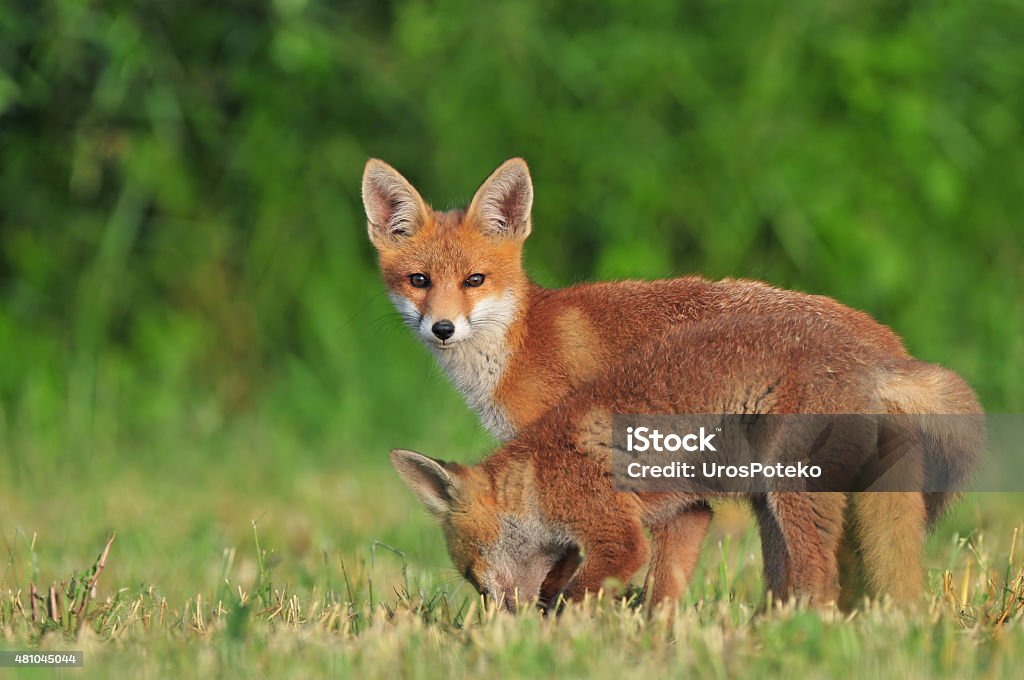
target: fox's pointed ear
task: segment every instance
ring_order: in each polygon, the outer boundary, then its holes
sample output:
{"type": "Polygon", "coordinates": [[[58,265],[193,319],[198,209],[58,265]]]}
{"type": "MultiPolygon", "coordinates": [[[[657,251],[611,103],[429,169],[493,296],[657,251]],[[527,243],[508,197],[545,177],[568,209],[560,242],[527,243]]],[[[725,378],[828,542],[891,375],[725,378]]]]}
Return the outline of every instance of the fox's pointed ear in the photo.
{"type": "Polygon", "coordinates": [[[377,159],[370,159],[365,166],[362,182],[362,198],[368,222],[369,237],[374,246],[379,250],[395,247],[405,238],[415,233],[427,219],[428,209],[417,191],[404,177],[388,164],[377,159]]]}
{"type": "Polygon", "coordinates": [[[391,453],[391,460],[400,477],[434,516],[443,516],[450,510],[458,485],[458,479],[452,472],[448,464],[409,450],[394,449],[391,453]]]}
{"type": "Polygon", "coordinates": [[[526,162],[520,158],[513,158],[502,164],[479,188],[468,209],[468,219],[473,220],[486,235],[523,241],[529,236],[531,229],[531,214],[533,199],[533,186],[526,162]]]}

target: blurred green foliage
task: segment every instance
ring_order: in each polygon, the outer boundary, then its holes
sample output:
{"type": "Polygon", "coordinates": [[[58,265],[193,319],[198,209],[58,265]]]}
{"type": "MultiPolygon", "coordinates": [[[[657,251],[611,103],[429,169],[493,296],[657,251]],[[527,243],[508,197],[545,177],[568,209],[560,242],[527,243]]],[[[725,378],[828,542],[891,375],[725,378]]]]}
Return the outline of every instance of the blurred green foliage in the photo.
{"type": "Polygon", "coordinates": [[[59,465],[89,464],[117,446],[145,461],[154,441],[190,442],[213,441],[237,424],[260,424],[258,449],[287,440],[311,460],[335,454],[383,461],[385,447],[428,440],[471,451],[487,438],[389,308],[366,237],[358,184],[366,157],[379,156],[397,166],[437,208],[459,207],[502,159],[521,154],[531,165],[536,188],[535,225],[525,260],[536,279],[547,285],[616,277],[658,277],[684,273],[761,278],[778,285],[831,295],[895,327],[915,354],[963,372],[991,411],[1024,410],[1024,229],[1019,205],[1024,194],[1024,7],[1018,2],[675,2],[501,2],[151,1],[17,0],[0,5],[0,432],[17,470],[40,465],[41,451],[65,451],[59,465]]]}

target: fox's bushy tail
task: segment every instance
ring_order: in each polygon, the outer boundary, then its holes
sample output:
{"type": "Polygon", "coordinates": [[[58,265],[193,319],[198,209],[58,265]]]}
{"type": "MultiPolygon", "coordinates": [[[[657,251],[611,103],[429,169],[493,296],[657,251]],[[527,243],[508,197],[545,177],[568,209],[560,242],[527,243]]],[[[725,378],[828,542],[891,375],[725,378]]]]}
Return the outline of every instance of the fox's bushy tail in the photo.
{"type": "Polygon", "coordinates": [[[844,560],[856,559],[862,567],[863,581],[844,579],[842,599],[847,607],[859,597],[864,585],[875,598],[886,595],[908,603],[919,597],[925,585],[920,562],[925,536],[973,473],[984,451],[985,431],[983,414],[974,392],[958,374],[938,366],[914,360],[906,360],[884,370],[878,382],[877,393],[881,408],[890,416],[883,419],[878,442],[880,457],[903,446],[909,464],[902,471],[914,477],[897,480],[903,484],[913,484],[908,491],[886,492],[868,492],[855,494],[848,509],[851,533],[846,539],[856,546],[855,553],[844,552],[844,560]]]}
{"type": "Polygon", "coordinates": [[[878,395],[897,426],[883,429],[880,447],[886,446],[886,431],[906,430],[907,425],[915,425],[920,450],[922,455],[924,500],[928,527],[933,525],[956,496],[956,490],[964,488],[980,462],[985,448],[985,426],[983,412],[974,392],[958,374],[940,366],[914,360],[909,360],[887,371],[879,382],[878,395]]]}

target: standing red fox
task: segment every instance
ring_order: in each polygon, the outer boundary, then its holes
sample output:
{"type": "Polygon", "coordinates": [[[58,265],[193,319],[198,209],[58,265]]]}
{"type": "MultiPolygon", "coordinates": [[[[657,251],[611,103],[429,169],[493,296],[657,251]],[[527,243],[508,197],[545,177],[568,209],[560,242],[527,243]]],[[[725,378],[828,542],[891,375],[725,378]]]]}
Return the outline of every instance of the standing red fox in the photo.
{"type": "MultiPolygon", "coordinates": [[[[626,583],[650,558],[647,599],[653,606],[679,597],[697,559],[693,533],[680,534],[674,518],[704,506],[713,495],[738,495],[707,492],[615,492],[611,480],[611,413],[809,413],[818,414],[881,413],[890,408],[912,411],[919,407],[920,389],[939,383],[946,390],[932,397],[938,411],[978,411],[970,388],[954,373],[923,362],[895,357],[857,339],[829,320],[814,317],[761,315],[727,317],[674,330],[658,343],[651,343],[580,391],[578,398],[563,401],[517,437],[475,467],[446,463],[410,451],[394,450],[391,458],[401,477],[441,522],[454,565],[482,592],[513,610],[516,600],[575,598],[598,590],[609,577],[626,583]],[[652,531],[650,549],[644,529],[652,531]]],[[[743,493],[757,511],[762,534],[775,537],[763,563],[768,587],[780,600],[794,597],[820,605],[838,601],[840,585],[837,559],[849,494],[830,492],[774,492],[743,493]]],[[[866,576],[878,578],[885,569],[892,585],[912,580],[925,536],[926,516],[920,493],[868,493],[852,497],[856,505],[867,499],[917,498],[915,515],[876,513],[871,532],[884,539],[884,556],[865,555],[866,576]]],[[[918,466],[950,470],[949,483],[961,483],[974,467],[984,441],[979,420],[958,420],[953,428],[936,419],[923,419],[924,438],[932,443],[911,456],[918,466]]],[[[778,436],[757,452],[757,461],[770,464],[803,457],[793,450],[800,438],[778,436]]],[[[886,449],[892,436],[883,428],[865,430],[869,450],[886,449]]],[[[853,466],[849,438],[842,439],[842,462],[853,466]]]]}
{"type": "MultiPolygon", "coordinates": [[[[408,181],[386,163],[373,159],[366,164],[362,186],[370,239],[379,252],[381,271],[391,299],[413,331],[431,349],[443,369],[487,427],[498,439],[509,440],[564,398],[667,331],[735,315],[781,316],[793,319],[821,318],[881,356],[909,360],[899,337],[867,315],[828,298],[777,289],[762,283],[740,280],[709,281],[695,276],[650,282],[630,281],[583,284],[560,290],[545,289],[530,282],[520,262],[523,243],[530,234],[533,188],[525,161],[513,158],[502,165],[482,184],[465,211],[433,212],[408,181]]],[[[920,571],[888,559],[889,548],[900,536],[874,531],[877,516],[896,514],[921,524],[925,514],[936,517],[944,501],[942,496],[914,494],[871,494],[871,499],[855,505],[853,523],[860,555],[872,563],[867,573],[870,590],[908,597],[920,588],[920,571]]],[[[927,374],[891,386],[916,397],[883,399],[884,410],[930,413],[977,409],[975,402],[948,402],[942,395],[961,389],[944,374],[927,374]]],[[[674,519],[674,535],[698,537],[685,548],[695,554],[711,515],[706,504],[683,509],[674,519]]],[[[764,554],[785,551],[767,521],[761,522],[764,554]]],[[[675,359],[694,356],[690,348],[678,345],[670,350],[675,359]]]]}

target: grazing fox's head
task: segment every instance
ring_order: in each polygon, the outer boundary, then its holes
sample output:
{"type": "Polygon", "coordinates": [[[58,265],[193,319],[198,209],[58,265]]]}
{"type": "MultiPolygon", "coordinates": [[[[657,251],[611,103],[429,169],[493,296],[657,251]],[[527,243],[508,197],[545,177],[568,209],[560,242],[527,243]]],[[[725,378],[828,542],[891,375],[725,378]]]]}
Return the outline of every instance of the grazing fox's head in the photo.
{"type": "Polygon", "coordinates": [[[532,185],[526,162],[517,158],[505,162],[484,182],[465,211],[433,212],[409,182],[385,162],[371,158],[364,170],[362,193],[370,240],[379,252],[381,271],[390,296],[407,324],[429,345],[443,350],[489,330],[503,330],[515,319],[517,298],[526,281],[521,264],[521,248],[531,229],[532,185]]]}
{"type": "Polygon", "coordinates": [[[580,564],[580,553],[570,537],[546,525],[529,506],[529,493],[496,494],[494,478],[480,466],[468,467],[436,460],[411,451],[394,450],[391,454],[393,465],[406,484],[441,524],[446,539],[448,552],[456,568],[478,591],[513,612],[517,603],[538,599],[543,603],[552,603],[580,564]]]}

